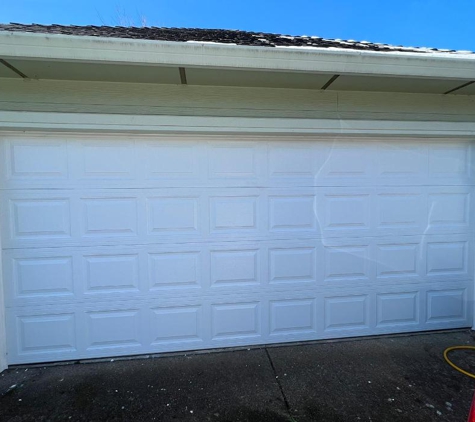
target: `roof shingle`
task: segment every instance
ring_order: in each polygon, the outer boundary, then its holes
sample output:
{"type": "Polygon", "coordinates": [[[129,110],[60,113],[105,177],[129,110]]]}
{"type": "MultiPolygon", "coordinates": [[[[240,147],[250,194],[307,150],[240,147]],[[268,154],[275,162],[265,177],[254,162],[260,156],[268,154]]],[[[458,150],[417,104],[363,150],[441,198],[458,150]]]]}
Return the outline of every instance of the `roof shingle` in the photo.
{"type": "Polygon", "coordinates": [[[12,23],[8,24],[0,24],[0,31],[13,32],[22,32],[102,37],[109,38],[122,38],[146,40],[154,40],[178,42],[210,42],[224,44],[232,44],[244,46],[281,47],[335,48],[366,51],[393,52],[409,52],[424,53],[439,52],[456,54],[461,53],[467,54],[472,52],[420,47],[408,47],[362,41],[334,39],[328,39],[315,36],[294,36],[279,34],[233,30],[188,28],[135,27],[107,26],[80,26],[27,24],[12,23]]]}

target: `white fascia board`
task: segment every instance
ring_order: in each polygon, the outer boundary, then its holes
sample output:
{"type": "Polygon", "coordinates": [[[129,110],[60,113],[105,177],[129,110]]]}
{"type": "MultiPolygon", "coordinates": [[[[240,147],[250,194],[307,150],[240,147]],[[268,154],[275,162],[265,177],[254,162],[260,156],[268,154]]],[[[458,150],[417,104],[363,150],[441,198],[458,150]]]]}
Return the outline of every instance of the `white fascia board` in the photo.
{"type": "Polygon", "coordinates": [[[297,135],[319,134],[336,136],[343,135],[390,135],[399,136],[408,135],[417,136],[466,137],[475,138],[475,122],[443,122],[367,120],[309,119],[295,119],[227,117],[173,116],[127,115],[77,113],[53,113],[2,111],[0,115],[0,130],[10,131],[23,130],[66,131],[89,131],[117,133],[209,133],[270,134],[288,134],[297,135]]]}
{"type": "Polygon", "coordinates": [[[4,59],[28,59],[123,64],[226,68],[254,70],[309,72],[321,72],[333,74],[355,74],[475,80],[475,54],[443,53],[412,53],[361,51],[332,48],[280,48],[244,46],[198,42],[176,42],[111,38],[49,34],[9,32],[0,32],[0,57],[4,59]]]}

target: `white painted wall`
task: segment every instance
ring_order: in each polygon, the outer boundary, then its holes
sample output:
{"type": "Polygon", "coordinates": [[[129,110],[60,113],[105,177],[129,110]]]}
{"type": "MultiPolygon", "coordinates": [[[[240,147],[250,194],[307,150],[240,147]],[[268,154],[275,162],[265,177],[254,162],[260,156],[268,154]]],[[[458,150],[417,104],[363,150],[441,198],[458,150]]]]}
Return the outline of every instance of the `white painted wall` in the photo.
{"type": "Polygon", "coordinates": [[[475,122],[475,96],[453,95],[324,91],[306,89],[289,89],[172,85],[42,80],[18,80],[0,77],[0,111],[21,111],[44,112],[110,114],[222,117],[283,118],[306,119],[426,121],[449,122],[475,122]]]}

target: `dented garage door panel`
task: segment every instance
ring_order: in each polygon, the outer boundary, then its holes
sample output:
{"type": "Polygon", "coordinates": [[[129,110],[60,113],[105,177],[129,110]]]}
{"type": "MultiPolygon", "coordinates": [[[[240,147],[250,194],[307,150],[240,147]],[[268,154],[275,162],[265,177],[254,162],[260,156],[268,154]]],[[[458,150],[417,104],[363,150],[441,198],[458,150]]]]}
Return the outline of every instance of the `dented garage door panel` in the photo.
{"type": "Polygon", "coordinates": [[[347,138],[334,141],[320,138],[148,136],[21,136],[6,137],[2,142],[1,217],[9,364],[25,363],[356,336],[472,326],[473,286],[473,145],[464,140],[347,138]]]}

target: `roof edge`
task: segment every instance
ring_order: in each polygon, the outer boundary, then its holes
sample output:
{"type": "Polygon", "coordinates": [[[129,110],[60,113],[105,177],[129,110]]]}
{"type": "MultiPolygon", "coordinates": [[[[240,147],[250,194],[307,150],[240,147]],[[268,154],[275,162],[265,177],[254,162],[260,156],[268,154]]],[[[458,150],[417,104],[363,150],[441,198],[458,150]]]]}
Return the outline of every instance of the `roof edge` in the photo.
{"type": "Polygon", "coordinates": [[[337,74],[363,74],[368,75],[475,80],[475,54],[457,54],[437,52],[428,53],[367,51],[333,48],[303,47],[279,47],[273,48],[254,46],[239,46],[221,43],[203,42],[180,42],[131,39],[5,31],[0,31],[0,59],[31,59],[76,62],[194,67],[232,68],[246,70],[313,72],[337,74]]]}

